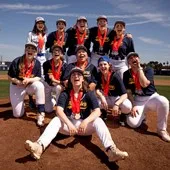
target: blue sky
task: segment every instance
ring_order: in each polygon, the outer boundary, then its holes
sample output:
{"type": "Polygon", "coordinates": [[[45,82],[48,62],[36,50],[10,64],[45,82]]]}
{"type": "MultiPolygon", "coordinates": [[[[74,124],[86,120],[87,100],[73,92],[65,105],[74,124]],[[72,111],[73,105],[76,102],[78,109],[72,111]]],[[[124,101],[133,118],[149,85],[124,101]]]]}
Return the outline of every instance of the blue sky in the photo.
{"type": "Polygon", "coordinates": [[[77,16],[86,16],[88,20],[89,27],[96,25],[96,18],[100,15],[105,14],[108,18],[108,25],[112,28],[116,20],[124,20],[126,23],[126,32],[131,33],[133,36],[135,47],[135,51],[138,52],[141,57],[142,62],[156,61],[163,62],[170,62],[170,0],[145,0],[141,1],[137,0],[87,0],[83,1],[59,0],[43,0],[39,1],[31,0],[0,0],[0,55],[3,61],[10,61],[19,56],[23,54],[24,50],[24,44],[25,44],[28,32],[32,30],[34,23],[34,21],[37,16],[41,16],[45,18],[48,29],[48,34],[56,29],[55,23],[58,18],[64,18],[67,22],[67,28],[75,24],[77,16]]]}

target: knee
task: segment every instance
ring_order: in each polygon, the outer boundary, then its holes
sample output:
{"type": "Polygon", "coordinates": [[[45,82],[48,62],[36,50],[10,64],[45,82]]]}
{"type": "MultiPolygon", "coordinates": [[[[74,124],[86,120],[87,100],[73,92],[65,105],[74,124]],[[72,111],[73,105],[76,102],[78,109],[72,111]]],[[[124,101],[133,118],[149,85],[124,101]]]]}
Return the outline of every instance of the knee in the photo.
{"type": "Polygon", "coordinates": [[[123,113],[128,114],[128,112],[129,114],[132,108],[132,104],[127,98],[123,103],[121,107],[122,114],[123,113]]]}
{"type": "Polygon", "coordinates": [[[128,126],[130,126],[132,128],[138,128],[141,124],[141,122],[136,120],[134,120],[136,119],[130,116],[127,117],[127,122],[128,126]]]}
{"type": "Polygon", "coordinates": [[[34,82],[34,87],[35,85],[36,89],[39,89],[44,90],[44,84],[42,82],[38,81],[34,82]]]}
{"type": "Polygon", "coordinates": [[[163,96],[159,96],[158,101],[159,99],[159,101],[163,107],[168,107],[169,109],[169,102],[167,98],[163,96]]]}

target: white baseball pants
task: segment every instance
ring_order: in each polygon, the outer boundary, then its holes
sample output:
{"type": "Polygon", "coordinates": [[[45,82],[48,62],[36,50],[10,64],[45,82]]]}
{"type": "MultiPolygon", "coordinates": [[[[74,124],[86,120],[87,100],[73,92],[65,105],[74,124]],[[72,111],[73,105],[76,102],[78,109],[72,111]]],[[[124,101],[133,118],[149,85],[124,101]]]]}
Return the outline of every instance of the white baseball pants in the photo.
{"type": "MultiPolygon", "coordinates": [[[[43,133],[37,141],[38,142],[44,145],[44,150],[51,142],[56,136],[58,132],[63,133],[61,134],[69,135],[69,130],[66,124],[63,123],[58,117],[54,117],[48,125],[43,133]]],[[[101,118],[95,118],[97,119],[90,123],[89,123],[86,130],[84,135],[83,136],[91,135],[92,133],[96,132],[101,141],[105,148],[107,148],[111,146],[115,147],[115,145],[113,141],[110,133],[107,127],[101,118]]],[[[75,126],[77,128],[78,128],[83,120],[82,119],[76,120],[72,118],[70,118],[70,119],[75,126]]]]}
{"type": "Polygon", "coordinates": [[[45,100],[44,87],[43,83],[39,81],[36,81],[26,87],[22,86],[12,85],[14,84],[10,83],[10,99],[13,110],[13,116],[16,117],[20,117],[24,115],[24,99],[26,94],[32,95],[35,94],[36,104],[45,104],[45,100]]]}
{"type": "Polygon", "coordinates": [[[138,113],[136,117],[133,117],[130,115],[127,116],[127,123],[130,127],[135,128],[139,127],[144,119],[145,119],[145,115],[148,111],[152,111],[157,113],[157,129],[160,130],[166,130],[167,126],[167,123],[169,111],[169,101],[165,97],[158,94],[159,93],[154,93],[153,95],[149,96],[144,96],[146,97],[140,96],[136,96],[135,99],[135,105],[137,106],[139,114],[138,113]]]}

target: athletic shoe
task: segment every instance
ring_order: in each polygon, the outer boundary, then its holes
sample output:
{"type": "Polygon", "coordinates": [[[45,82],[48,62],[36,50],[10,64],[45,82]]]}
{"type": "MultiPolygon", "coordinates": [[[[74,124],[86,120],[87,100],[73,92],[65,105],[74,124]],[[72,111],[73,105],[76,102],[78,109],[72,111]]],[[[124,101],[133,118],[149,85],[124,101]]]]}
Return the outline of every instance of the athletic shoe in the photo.
{"type": "Polygon", "coordinates": [[[40,112],[42,113],[38,113],[37,118],[37,124],[40,126],[44,126],[44,122],[45,114],[44,112],[40,112]]]}
{"type": "Polygon", "coordinates": [[[165,130],[158,130],[157,134],[158,132],[158,134],[164,141],[169,142],[170,142],[170,137],[167,131],[165,130]]]}
{"type": "Polygon", "coordinates": [[[128,153],[124,151],[122,151],[117,148],[115,148],[111,146],[108,151],[108,155],[110,160],[116,162],[114,161],[124,160],[127,156],[128,158],[128,153]]]}
{"type": "Polygon", "coordinates": [[[43,147],[39,144],[36,142],[32,142],[29,140],[28,139],[25,143],[25,149],[29,151],[32,157],[37,160],[40,159],[41,156],[43,152],[43,147]]]}

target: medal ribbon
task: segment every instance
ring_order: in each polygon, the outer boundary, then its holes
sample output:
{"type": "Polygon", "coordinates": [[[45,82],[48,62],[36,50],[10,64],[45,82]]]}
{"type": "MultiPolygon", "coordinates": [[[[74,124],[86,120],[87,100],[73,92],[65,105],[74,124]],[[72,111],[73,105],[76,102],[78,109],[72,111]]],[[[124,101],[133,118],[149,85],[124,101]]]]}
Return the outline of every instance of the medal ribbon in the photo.
{"type": "Polygon", "coordinates": [[[117,40],[115,36],[114,39],[112,42],[112,51],[118,51],[124,37],[124,35],[123,35],[118,39],[117,40]]]}
{"type": "Polygon", "coordinates": [[[113,73],[109,71],[108,73],[107,80],[104,79],[104,75],[102,75],[102,84],[104,96],[108,96],[109,88],[110,81],[111,73],[113,73]]]}
{"type": "Polygon", "coordinates": [[[26,58],[24,58],[24,64],[23,73],[23,77],[31,78],[29,77],[31,76],[34,64],[34,62],[33,60],[28,68],[28,63],[26,58]]]}
{"type": "Polygon", "coordinates": [[[80,34],[80,32],[77,28],[76,30],[77,38],[77,44],[80,45],[84,45],[84,42],[86,34],[86,29],[83,34],[80,34]]]}
{"type": "Polygon", "coordinates": [[[60,35],[61,35],[60,37],[58,31],[56,31],[56,37],[57,43],[55,43],[61,47],[63,47],[64,43],[64,38],[65,36],[63,31],[60,35]]]}
{"type": "Polygon", "coordinates": [[[83,63],[78,62],[77,61],[76,66],[80,68],[84,71],[86,67],[88,64],[88,62],[86,61],[83,63]]]}
{"type": "Polygon", "coordinates": [[[137,90],[141,90],[141,87],[139,79],[138,73],[134,73],[132,70],[132,77],[134,81],[136,89],[137,90]]]}
{"type": "Polygon", "coordinates": [[[38,38],[38,48],[42,50],[42,49],[44,45],[44,39],[41,33],[40,35],[39,33],[38,38]]]}
{"type": "Polygon", "coordinates": [[[81,99],[83,95],[83,92],[81,91],[79,92],[78,97],[77,99],[74,95],[74,90],[71,90],[70,95],[71,99],[72,111],[73,114],[80,114],[80,107],[81,99]]]}
{"type": "Polygon", "coordinates": [[[61,72],[62,62],[60,59],[57,69],[55,67],[54,59],[52,59],[52,64],[51,62],[52,68],[52,73],[54,77],[56,80],[60,80],[61,72]]]}
{"type": "Polygon", "coordinates": [[[99,43],[100,47],[103,47],[106,39],[107,30],[104,31],[104,35],[103,37],[99,28],[98,31],[98,35],[99,43]]]}

